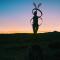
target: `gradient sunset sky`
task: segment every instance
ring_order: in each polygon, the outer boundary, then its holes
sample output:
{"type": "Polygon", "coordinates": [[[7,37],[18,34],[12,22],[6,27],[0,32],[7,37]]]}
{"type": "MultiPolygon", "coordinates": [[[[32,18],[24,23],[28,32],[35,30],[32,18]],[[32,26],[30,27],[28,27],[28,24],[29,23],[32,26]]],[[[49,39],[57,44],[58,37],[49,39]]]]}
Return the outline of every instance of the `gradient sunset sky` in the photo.
{"type": "Polygon", "coordinates": [[[33,7],[34,9],[33,2],[34,2],[38,4],[40,1],[42,4],[43,5],[39,8],[42,10],[43,14],[42,19],[43,17],[43,23],[39,28],[38,32],[49,32],[56,31],[60,31],[60,0],[0,0],[0,33],[32,33],[33,32],[32,27],[30,21],[30,19],[33,17],[32,12],[33,7]]]}

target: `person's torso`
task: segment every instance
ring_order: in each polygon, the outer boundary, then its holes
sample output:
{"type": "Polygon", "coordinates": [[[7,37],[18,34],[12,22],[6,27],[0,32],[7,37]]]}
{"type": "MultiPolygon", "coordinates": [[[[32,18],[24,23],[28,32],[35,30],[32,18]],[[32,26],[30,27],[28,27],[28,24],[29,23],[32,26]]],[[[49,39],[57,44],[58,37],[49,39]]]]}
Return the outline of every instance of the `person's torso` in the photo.
{"type": "Polygon", "coordinates": [[[34,16],[33,19],[33,24],[38,24],[38,16],[34,16]]]}

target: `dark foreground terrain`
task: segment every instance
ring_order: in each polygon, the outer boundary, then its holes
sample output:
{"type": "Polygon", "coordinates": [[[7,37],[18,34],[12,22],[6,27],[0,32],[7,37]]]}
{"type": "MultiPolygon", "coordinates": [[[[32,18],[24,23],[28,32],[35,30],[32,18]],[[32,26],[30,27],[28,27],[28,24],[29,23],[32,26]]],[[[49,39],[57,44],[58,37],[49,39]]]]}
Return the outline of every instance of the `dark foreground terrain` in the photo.
{"type": "Polygon", "coordinates": [[[0,34],[0,60],[30,60],[31,59],[32,60],[30,56],[32,56],[32,54],[33,52],[31,52],[31,49],[33,49],[33,51],[35,51],[36,50],[36,51],[40,52],[40,56],[42,56],[42,59],[45,60],[60,60],[60,32],[55,32],[57,31],[53,32],[45,33],[40,33],[36,35],[32,34],[25,34],[27,33],[21,34],[0,34]],[[36,45],[39,46],[40,46],[40,48],[42,52],[42,54],[39,49],[37,50],[36,49],[36,48],[34,49],[31,47],[35,45],[36,47],[36,45]]]}

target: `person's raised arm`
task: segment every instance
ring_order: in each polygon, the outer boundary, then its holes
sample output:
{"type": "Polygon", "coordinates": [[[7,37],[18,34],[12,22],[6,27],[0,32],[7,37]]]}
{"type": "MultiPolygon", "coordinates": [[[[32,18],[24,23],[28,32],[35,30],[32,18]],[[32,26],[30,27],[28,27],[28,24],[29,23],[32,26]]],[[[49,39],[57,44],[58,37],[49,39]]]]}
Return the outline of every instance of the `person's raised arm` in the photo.
{"type": "Polygon", "coordinates": [[[41,17],[43,14],[41,10],[37,9],[41,14],[42,15],[38,16],[38,18],[42,18],[41,17]]]}

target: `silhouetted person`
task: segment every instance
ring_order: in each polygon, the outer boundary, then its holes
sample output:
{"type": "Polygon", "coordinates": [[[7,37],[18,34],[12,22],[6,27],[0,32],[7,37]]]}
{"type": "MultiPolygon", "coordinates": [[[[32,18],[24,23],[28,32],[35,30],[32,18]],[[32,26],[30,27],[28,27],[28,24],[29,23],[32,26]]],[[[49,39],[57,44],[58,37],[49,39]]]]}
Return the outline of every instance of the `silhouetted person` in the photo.
{"type": "Polygon", "coordinates": [[[39,26],[38,22],[38,18],[41,18],[41,16],[37,16],[37,10],[36,10],[33,15],[34,15],[32,19],[30,21],[33,19],[33,24],[32,25],[34,34],[36,34],[38,30],[39,26]]]}
{"type": "Polygon", "coordinates": [[[39,45],[34,45],[30,48],[32,49],[29,51],[29,60],[43,60],[42,51],[39,45]]]}

